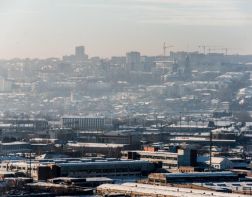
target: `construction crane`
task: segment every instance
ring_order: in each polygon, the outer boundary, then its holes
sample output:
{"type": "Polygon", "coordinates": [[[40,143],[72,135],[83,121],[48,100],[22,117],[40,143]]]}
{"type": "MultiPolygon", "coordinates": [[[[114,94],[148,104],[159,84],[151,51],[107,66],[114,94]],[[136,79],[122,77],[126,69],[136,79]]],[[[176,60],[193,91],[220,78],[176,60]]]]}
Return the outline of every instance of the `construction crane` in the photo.
{"type": "Polygon", "coordinates": [[[226,57],[228,53],[228,48],[222,48],[222,49],[225,53],[226,57]]]}
{"type": "Polygon", "coordinates": [[[221,49],[217,48],[211,47],[213,48],[210,47],[206,50],[208,50],[208,53],[213,53],[211,52],[217,51],[217,52],[221,49]]]}
{"type": "Polygon", "coordinates": [[[166,42],[164,42],[163,45],[163,55],[165,58],[166,54],[166,49],[168,49],[174,47],[173,45],[168,45],[167,47],[166,42]]]}
{"type": "Polygon", "coordinates": [[[198,47],[203,49],[203,53],[205,54],[206,52],[206,48],[209,46],[203,45],[199,45],[198,47]]]}
{"type": "Polygon", "coordinates": [[[206,50],[209,52],[207,53],[212,53],[210,52],[217,49],[215,48],[219,46],[205,45],[199,45],[198,48],[203,49],[203,53],[206,54],[206,50]]]}
{"type": "Polygon", "coordinates": [[[208,54],[209,54],[213,51],[217,49],[212,48],[208,48],[208,54]]]}

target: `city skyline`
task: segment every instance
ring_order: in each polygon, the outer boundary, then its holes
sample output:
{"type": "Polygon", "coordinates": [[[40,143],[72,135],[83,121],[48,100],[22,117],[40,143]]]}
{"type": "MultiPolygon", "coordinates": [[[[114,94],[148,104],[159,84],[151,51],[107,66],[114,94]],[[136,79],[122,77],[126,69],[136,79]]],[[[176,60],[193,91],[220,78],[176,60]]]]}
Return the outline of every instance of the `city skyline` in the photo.
{"type": "Polygon", "coordinates": [[[250,36],[252,32],[252,28],[250,8],[252,7],[252,2],[232,0],[212,1],[208,0],[203,2],[198,0],[191,0],[187,1],[177,0],[144,0],[121,0],[117,1],[113,0],[103,1],[99,0],[73,1],[62,0],[46,1],[39,0],[35,1],[27,0],[21,1],[7,0],[0,0],[0,23],[2,30],[0,33],[0,59],[9,59],[17,57],[24,58],[28,57],[35,58],[59,57],[71,54],[75,46],[82,45],[86,46],[86,53],[92,56],[108,57],[125,55],[127,51],[139,51],[145,55],[161,55],[163,42],[176,46],[170,50],[178,51],[182,50],[189,51],[194,51],[199,50],[198,45],[210,45],[228,48],[230,54],[252,54],[252,39],[250,36]]]}
{"type": "Polygon", "coordinates": [[[0,174],[0,196],[69,196],[110,197],[114,196],[135,197],[157,196],[170,197],[188,196],[209,197],[243,197],[252,196],[252,26],[252,0],[103,0],[0,0],[0,174]]]}

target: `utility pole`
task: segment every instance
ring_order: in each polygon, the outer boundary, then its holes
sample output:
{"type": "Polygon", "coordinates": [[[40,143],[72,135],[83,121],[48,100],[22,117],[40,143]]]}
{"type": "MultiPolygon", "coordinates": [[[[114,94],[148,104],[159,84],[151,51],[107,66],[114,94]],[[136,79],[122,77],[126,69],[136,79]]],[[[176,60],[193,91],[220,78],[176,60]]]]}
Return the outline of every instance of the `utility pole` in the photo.
{"type": "Polygon", "coordinates": [[[209,171],[212,172],[212,130],[210,130],[210,142],[209,155],[210,153],[209,158],[209,163],[210,163],[209,167],[209,171]]]}
{"type": "Polygon", "coordinates": [[[0,155],[3,155],[2,148],[3,144],[2,146],[3,142],[3,132],[1,128],[0,130],[0,138],[1,142],[0,147],[0,155]]]}
{"type": "Polygon", "coordinates": [[[30,178],[32,178],[32,169],[31,160],[31,156],[32,152],[30,151],[29,157],[29,161],[30,171],[30,178]]]}
{"type": "Polygon", "coordinates": [[[182,119],[181,114],[183,112],[180,112],[180,131],[181,129],[181,123],[182,119]]]}
{"type": "Polygon", "coordinates": [[[158,117],[157,119],[158,114],[156,112],[155,114],[155,119],[156,129],[158,126],[158,117]]]}

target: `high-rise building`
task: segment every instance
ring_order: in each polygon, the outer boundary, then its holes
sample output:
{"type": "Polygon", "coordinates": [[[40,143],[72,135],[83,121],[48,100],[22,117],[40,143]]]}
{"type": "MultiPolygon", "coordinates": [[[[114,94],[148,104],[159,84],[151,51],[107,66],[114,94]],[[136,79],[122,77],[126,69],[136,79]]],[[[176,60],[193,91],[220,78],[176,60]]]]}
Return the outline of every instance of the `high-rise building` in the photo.
{"type": "Polygon", "coordinates": [[[85,47],[83,46],[76,46],[75,49],[75,59],[78,60],[83,60],[88,58],[88,57],[85,53],[85,47]]]}
{"type": "Polygon", "coordinates": [[[133,52],[128,52],[126,55],[126,60],[127,68],[130,70],[137,70],[137,69],[141,63],[141,57],[140,52],[132,51],[133,52]]]}
{"type": "Polygon", "coordinates": [[[83,46],[78,46],[76,47],[75,48],[75,56],[80,58],[83,57],[84,57],[85,53],[85,47],[83,46]]]}
{"type": "Polygon", "coordinates": [[[186,56],[184,66],[184,79],[188,81],[189,80],[190,81],[192,77],[192,71],[191,67],[190,60],[189,56],[186,56]]]}

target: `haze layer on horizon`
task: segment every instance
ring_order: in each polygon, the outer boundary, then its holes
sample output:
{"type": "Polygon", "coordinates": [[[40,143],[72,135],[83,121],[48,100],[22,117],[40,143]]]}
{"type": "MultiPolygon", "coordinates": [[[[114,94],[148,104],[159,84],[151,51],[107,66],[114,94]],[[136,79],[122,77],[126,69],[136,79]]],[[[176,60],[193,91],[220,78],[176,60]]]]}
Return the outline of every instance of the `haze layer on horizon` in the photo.
{"type": "Polygon", "coordinates": [[[106,57],[123,55],[128,51],[135,50],[147,55],[160,55],[162,52],[162,45],[164,41],[169,45],[174,45],[173,51],[182,50],[191,51],[198,50],[198,45],[209,45],[215,48],[228,48],[229,53],[252,54],[252,1],[246,0],[151,0],[0,0],[0,59],[7,59],[17,57],[36,57],[40,58],[51,57],[58,57],[73,53],[74,47],[78,45],[85,45],[87,54],[91,56],[97,56],[106,57]]]}

